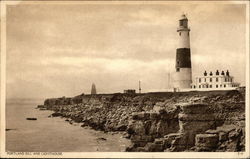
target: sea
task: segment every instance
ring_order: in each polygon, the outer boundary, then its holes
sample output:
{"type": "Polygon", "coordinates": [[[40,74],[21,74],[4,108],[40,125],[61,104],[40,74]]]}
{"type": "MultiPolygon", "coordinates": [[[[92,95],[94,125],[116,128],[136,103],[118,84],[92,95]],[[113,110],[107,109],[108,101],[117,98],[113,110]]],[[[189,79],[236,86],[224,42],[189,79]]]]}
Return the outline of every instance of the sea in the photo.
{"type": "Polygon", "coordinates": [[[123,138],[122,133],[105,133],[102,131],[98,131],[94,130],[89,127],[83,127],[79,124],[70,124],[64,120],[66,119],[61,117],[56,117],[50,118],[49,115],[53,113],[52,111],[36,109],[37,105],[42,104],[44,99],[8,99],[6,105],[6,151],[9,152],[98,152],[96,151],[105,152],[121,152],[125,151],[125,149],[130,143],[129,139],[123,138]],[[26,120],[26,118],[37,118],[37,120],[26,120]]]}

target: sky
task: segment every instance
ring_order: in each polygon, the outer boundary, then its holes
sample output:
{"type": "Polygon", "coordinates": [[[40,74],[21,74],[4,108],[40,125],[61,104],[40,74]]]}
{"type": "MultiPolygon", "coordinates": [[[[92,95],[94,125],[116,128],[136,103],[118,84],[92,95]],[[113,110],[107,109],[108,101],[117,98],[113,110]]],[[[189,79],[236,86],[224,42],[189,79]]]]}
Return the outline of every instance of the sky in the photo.
{"type": "Polygon", "coordinates": [[[192,71],[193,78],[202,75],[204,71],[229,70],[235,81],[245,85],[246,51],[245,47],[246,23],[246,6],[242,4],[217,4],[211,3],[207,4],[201,3],[191,4],[147,3],[113,4],[101,2],[97,4],[20,4],[7,6],[6,17],[7,36],[6,41],[7,45],[6,72],[7,84],[6,88],[7,98],[42,98],[68,96],[75,96],[83,93],[90,94],[92,82],[96,84],[97,93],[108,93],[121,92],[125,89],[138,89],[138,81],[141,80],[142,92],[160,91],[171,87],[171,78],[174,71],[176,48],[178,48],[178,36],[177,31],[178,21],[182,13],[186,13],[189,20],[191,49],[192,71]]]}

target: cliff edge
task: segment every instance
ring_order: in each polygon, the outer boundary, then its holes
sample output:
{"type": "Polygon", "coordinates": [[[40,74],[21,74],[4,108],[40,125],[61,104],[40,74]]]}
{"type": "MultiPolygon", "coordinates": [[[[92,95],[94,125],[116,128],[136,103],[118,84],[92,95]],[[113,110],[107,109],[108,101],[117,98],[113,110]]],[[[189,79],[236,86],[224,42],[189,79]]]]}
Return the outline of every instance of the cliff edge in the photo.
{"type": "Polygon", "coordinates": [[[128,147],[126,151],[143,151],[147,152],[174,151],[245,151],[245,91],[240,91],[234,90],[232,91],[216,91],[200,92],[196,91],[190,92],[162,92],[139,94],[126,94],[118,93],[114,94],[80,95],[75,97],[69,98],[64,97],[60,98],[46,99],[43,105],[37,106],[41,109],[46,109],[54,111],[53,116],[61,116],[75,122],[82,123],[82,126],[89,126],[97,130],[110,131],[123,131],[127,132],[126,137],[132,141],[132,145],[128,147]]]}

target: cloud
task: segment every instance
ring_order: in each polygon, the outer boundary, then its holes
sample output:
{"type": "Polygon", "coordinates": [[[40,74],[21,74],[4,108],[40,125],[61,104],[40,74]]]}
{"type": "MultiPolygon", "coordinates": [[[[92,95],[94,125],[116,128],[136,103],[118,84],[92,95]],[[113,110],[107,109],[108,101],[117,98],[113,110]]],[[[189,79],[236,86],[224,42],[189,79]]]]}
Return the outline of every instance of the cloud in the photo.
{"type": "Polygon", "coordinates": [[[178,44],[178,35],[176,31],[181,12],[187,12],[191,29],[191,44],[193,76],[202,74],[204,70],[229,69],[237,81],[244,83],[245,79],[245,9],[245,5],[225,4],[179,4],[119,4],[115,5],[103,4],[61,5],[57,4],[41,5],[30,5],[24,4],[7,6],[7,97],[44,97],[73,96],[84,92],[89,94],[92,81],[96,84],[98,92],[106,93],[121,92],[125,89],[138,88],[138,81],[141,79],[144,93],[151,90],[163,90],[168,87],[169,73],[174,72],[175,55],[178,44]]]}

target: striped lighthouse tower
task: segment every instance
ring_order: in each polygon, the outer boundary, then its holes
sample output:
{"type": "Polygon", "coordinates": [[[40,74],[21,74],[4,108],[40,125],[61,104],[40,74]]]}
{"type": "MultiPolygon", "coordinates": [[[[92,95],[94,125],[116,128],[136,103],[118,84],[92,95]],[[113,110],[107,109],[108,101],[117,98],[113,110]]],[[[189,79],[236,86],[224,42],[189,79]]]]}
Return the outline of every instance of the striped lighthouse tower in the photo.
{"type": "Polygon", "coordinates": [[[188,27],[188,20],[185,14],[183,14],[180,19],[179,22],[179,26],[177,30],[179,39],[179,44],[176,53],[176,60],[175,71],[173,79],[173,82],[174,90],[179,91],[180,91],[191,88],[192,78],[191,61],[190,42],[190,33],[189,35],[190,30],[188,27]]]}

